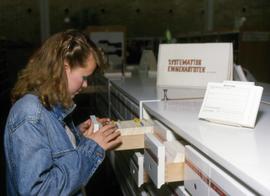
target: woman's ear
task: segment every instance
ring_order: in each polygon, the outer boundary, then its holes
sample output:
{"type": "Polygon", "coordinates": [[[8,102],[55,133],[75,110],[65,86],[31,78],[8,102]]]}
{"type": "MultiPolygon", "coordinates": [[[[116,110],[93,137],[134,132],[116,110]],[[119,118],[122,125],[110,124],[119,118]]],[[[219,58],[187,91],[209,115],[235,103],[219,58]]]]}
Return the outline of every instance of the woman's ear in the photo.
{"type": "Polygon", "coordinates": [[[65,60],[64,63],[64,68],[66,72],[70,72],[71,69],[69,65],[65,60]]]}

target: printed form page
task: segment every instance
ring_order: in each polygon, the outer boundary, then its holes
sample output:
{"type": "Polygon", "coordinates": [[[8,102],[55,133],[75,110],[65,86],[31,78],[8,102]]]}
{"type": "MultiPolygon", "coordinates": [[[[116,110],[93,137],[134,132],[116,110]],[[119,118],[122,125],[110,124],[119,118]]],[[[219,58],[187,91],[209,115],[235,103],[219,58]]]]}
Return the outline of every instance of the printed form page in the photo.
{"type": "Polygon", "coordinates": [[[205,119],[211,121],[215,121],[219,123],[228,124],[238,126],[242,126],[253,127],[255,123],[256,118],[259,104],[261,95],[260,96],[260,91],[261,87],[253,86],[252,83],[246,83],[232,82],[228,81],[223,83],[208,83],[207,89],[201,109],[199,114],[199,118],[205,119]]]}

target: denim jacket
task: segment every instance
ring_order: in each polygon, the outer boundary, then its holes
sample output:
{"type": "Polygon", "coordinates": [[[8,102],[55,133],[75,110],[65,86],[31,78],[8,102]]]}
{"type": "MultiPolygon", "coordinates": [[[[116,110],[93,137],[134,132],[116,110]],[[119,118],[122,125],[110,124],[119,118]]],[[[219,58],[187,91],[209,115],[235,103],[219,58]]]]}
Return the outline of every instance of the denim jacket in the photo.
{"type": "Polygon", "coordinates": [[[7,166],[7,189],[8,195],[82,195],[81,189],[88,181],[103,160],[106,152],[95,142],[83,136],[74,125],[72,121],[64,122],[64,118],[73,111],[74,108],[66,110],[59,106],[52,108],[52,110],[48,110],[42,105],[37,96],[31,94],[27,94],[16,102],[11,109],[6,124],[4,139],[5,151],[7,166]],[[74,148],[66,132],[65,125],[69,127],[76,139],[76,147],[74,148]]]}

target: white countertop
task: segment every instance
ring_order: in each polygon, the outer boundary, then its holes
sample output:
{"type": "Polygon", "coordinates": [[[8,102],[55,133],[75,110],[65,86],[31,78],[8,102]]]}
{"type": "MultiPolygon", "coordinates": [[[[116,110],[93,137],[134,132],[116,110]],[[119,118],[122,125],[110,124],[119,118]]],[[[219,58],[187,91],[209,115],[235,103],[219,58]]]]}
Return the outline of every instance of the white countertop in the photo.
{"type": "MultiPolygon", "coordinates": [[[[138,104],[142,101],[159,100],[163,99],[164,98],[163,89],[161,86],[160,88],[156,86],[156,78],[150,78],[145,76],[141,76],[137,75],[129,78],[109,79],[112,84],[114,85],[130,98],[134,102],[138,104]]],[[[184,87],[180,88],[172,87],[168,87],[167,90],[167,96],[169,99],[180,98],[184,98],[192,96],[193,97],[203,97],[204,93],[204,90],[200,89],[193,89],[184,87]]]]}
{"type": "Polygon", "coordinates": [[[156,78],[136,77],[133,77],[129,78],[125,78],[117,80],[111,80],[111,83],[118,87],[121,91],[122,91],[131,99],[136,103],[139,105],[140,101],[149,100],[158,100],[157,95],[156,82],[156,78]]]}
{"type": "Polygon", "coordinates": [[[270,106],[265,104],[261,104],[257,119],[256,127],[254,129],[235,127],[225,125],[221,125],[197,119],[202,100],[177,100],[179,101],[155,102],[144,103],[144,107],[148,112],[171,128],[175,133],[179,135],[208,156],[214,161],[260,194],[265,195],[270,195],[270,106]]]}

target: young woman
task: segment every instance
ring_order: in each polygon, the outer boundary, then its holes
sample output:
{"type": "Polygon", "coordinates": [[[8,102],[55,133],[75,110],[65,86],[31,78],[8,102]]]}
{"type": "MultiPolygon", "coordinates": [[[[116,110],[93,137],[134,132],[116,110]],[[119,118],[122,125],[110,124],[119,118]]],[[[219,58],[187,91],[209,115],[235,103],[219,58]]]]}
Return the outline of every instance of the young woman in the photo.
{"type": "MultiPolygon", "coordinates": [[[[105,151],[112,148],[121,143],[120,136],[114,125],[105,125],[98,131],[94,133],[92,129],[91,121],[87,121],[77,128],[73,124],[70,114],[74,109],[75,105],[72,99],[82,88],[87,86],[87,77],[93,73],[99,61],[96,48],[89,41],[85,35],[75,30],[69,30],[64,32],[58,33],[49,38],[33,56],[29,61],[26,67],[20,74],[17,82],[12,92],[12,97],[13,105],[10,111],[6,124],[4,140],[5,144],[5,151],[7,166],[7,189],[8,195],[78,195],[82,194],[81,189],[88,181],[103,160],[105,155],[105,151]]],[[[100,119],[102,123],[109,119],[100,119]]]]}

